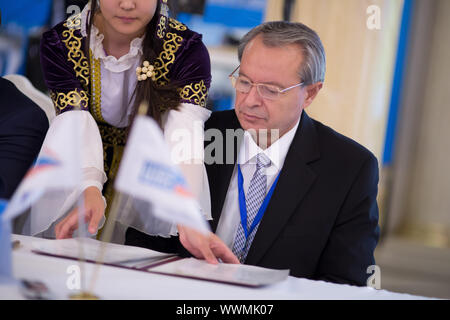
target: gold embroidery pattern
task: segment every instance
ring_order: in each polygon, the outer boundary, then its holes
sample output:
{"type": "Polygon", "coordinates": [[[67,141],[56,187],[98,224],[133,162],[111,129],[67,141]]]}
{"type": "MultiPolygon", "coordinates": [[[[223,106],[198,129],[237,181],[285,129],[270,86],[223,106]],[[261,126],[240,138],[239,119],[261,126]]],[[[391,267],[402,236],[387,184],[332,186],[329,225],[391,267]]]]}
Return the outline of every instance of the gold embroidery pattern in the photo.
{"type": "Polygon", "coordinates": [[[105,159],[107,159],[107,155],[106,148],[107,147],[103,146],[103,156],[104,162],[103,160],[104,165],[104,169],[105,173],[108,172],[109,172],[109,166],[106,160],[105,162],[105,159]]]}
{"type": "Polygon", "coordinates": [[[99,123],[97,122],[103,145],[104,165],[104,169],[108,176],[108,180],[112,180],[115,176],[116,171],[114,173],[113,168],[117,166],[121,159],[121,149],[125,144],[127,136],[126,133],[126,128],[120,128],[114,127],[108,124],[99,123]],[[109,155],[113,158],[108,160],[108,156],[109,155]],[[111,151],[112,148],[112,154],[107,151],[111,151]]]}
{"type": "Polygon", "coordinates": [[[162,85],[167,85],[170,81],[167,76],[169,72],[169,67],[174,63],[175,59],[175,54],[181,45],[183,38],[174,33],[167,33],[166,39],[163,45],[163,50],[160,54],[156,60],[154,64],[155,68],[155,77],[157,84],[162,85]]]}
{"type": "Polygon", "coordinates": [[[187,29],[187,27],[185,25],[178,21],[172,18],[169,18],[169,26],[174,29],[180,31],[186,31],[187,29]]]}
{"type": "Polygon", "coordinates": [[[127,128],[117,128],[105,123],[97,123],[102,138],[103,148],[104,169],[108,179],[103,188],[103,193],[107,201],[107,206],[105,212],[106,219],[108,218],[111,202],[114,196],[114,183],[119,167],[123,155],[124,147],[126,140],[126,136],[127,128]]]}
{"type": "Polygon", "coordinates": [[[68,60],[74,64],[74,69],[77,78],[79,78],[83,86],[87,89],[89,82],[89,66],[88,61],[83,52],[82,48],[82,44],[81,37],[78,37],[73,33],[81,27],[81,20],[80,18],[81,14],[77,14],[67,20],[63,25],[69,29],[62,32],[63,39],[62,41],[68,49],[68,60]]]}
{"type": "Polygon", "coordinates": [[[160,39],[164,39],[166,33],[168,17],[169,15],[169,8],[167,4],[167,0],[162,0],[162,1],[159,14],[160,16],[157,28],[157,35],[160,39]]]}
{"type": "Polygon", "coordinates": [[[158,26],[157,32],[157,36],[161,39],[163,39],[165,35],[166,26],[167,18],[165,16],[161,16],[160,19],[158,26]]]}
{"type": "Polygon", "coordinates": [[[208,91],[203,79],[199,82],[184,86],[180,91],[180,96],[182,100],[186,100],[190,102],[198,105],[202,107],[206,107],[206,102],[208,91]]]}
{"type": "Polygon", "coordinates": [[[125,145],[126,139],[126,128],[120,128],[116,127],[106,124],[98,124],[100,132],[103,142],[106,145],[125,145]]]}
{"type": "Polygon", "coordinates": [[[83,90],[74,90],[67,93],[55,92],[50,93],[51,98],[55,106],[56,113],[59,114],[67,108],[85,110],[87,109],[89,100],[87,93],[83,90]]]}
{"type": "MultiPolygon", "coordinates": [[[[113,146],[113,153],[111,163],[111,167],[105,172],[108,172],[108,181],[104,185],[103,189],[103,193],[107,201],[107,205],[105,211],[105,218],[108,219],[110,210],[112,206],[112,202],[115,196],[114,184],[115,180],[123,154],[124,148],[123,146],[113,146]]],[[[101,239],[103,229],[100,229],[96,239],[101,239]]],[[[106,160],[105,163],[106,165],[106,160]]]]}
{"type": "Polygon", "coordinates": [[[101,70],[100,63],[99,59],[94,59],[90,49],[90,62],[92,67],[91,78],[92,76],[91,87],[91,95],[92,99],[91,108],[91,112],[96,120],[99,121],[106,122],[103,117],[101,111],[101,70]]]}
{"type": "Polygon", "coordinates": [[[76,14],[68,18],[65,24],[64,24],[67,28],[72,29],[80,29],[81,27],[81,13],[77,14],[76,14]]]}

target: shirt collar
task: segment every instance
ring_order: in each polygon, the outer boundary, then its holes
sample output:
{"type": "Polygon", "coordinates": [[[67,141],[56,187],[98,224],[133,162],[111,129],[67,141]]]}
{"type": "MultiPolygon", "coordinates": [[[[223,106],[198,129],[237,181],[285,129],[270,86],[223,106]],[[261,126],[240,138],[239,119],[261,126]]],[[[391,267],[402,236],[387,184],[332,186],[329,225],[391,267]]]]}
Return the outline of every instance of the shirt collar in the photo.
{"type": "Polygon", "coordinates": [[[292,128],[279,139],[273,143],[268,148],[264,150],[259,147],[254,140],[251,134],[247,131],[245,131],[243,139],[238,156],[238,163],[242,165],[249,163],[256,163],[256,155],[262,152],[267,156],[268,156],[274,166],[279,170],[281,169],[283,165],[288,151],[297,130],[300,120],[300,116],[294,127],[292,128]]]}

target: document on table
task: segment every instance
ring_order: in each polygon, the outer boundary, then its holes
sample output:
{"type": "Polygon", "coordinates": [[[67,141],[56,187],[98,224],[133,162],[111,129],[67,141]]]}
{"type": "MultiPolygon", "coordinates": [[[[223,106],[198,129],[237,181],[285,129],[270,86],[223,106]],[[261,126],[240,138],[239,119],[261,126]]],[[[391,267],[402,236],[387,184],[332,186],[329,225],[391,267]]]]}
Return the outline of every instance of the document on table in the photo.
{"type": "Polygon", "coordinates": [[[289,270],[277,270],[248,265],[238,264],[230,264],[220,263],[216,265],[210,264],[203,260],[199,260],[194,258],[186,258],[148,268],[148,271],[191,278],[248,286],[256,287],[271,284],[285,280],[289,274],[289,270]]]}
{"type": "Polygon", "coordinates": [[[73,239],[50,240],[40,239],[32,243],[33,248],[35,253],[47,255],[61,258],[78,259],[81,257],[88,262],[96,262],[100,259],[101,263],[114,266],[136,269],[141,271],[225,283],[253,287],[268,285],[285,280],[289,274],[289,270],[277,270],[247,265],[218,263],[217,265],[210,264],[203,260],[199,260],[194,258],[180,258],[172,254],[163,253],[144,248],[107,243],[88,238],[71,238],[73,239]]]}
{"type": "Polygon", "coordinates": [[[72,239],[50,240],[40,239],[32,243],[33,251],[37,253],[65,258],[80,259],[80,257],[90,262],[96,262],[100,259],[102,263],[135,268],[139,265],[150,265],[154,262],[158,262],[174,256],[173,254],[168,254],[155,251],[149,249],[132,246],[127,246],[104,242],[88,238],[70,238],[72,239]]]}

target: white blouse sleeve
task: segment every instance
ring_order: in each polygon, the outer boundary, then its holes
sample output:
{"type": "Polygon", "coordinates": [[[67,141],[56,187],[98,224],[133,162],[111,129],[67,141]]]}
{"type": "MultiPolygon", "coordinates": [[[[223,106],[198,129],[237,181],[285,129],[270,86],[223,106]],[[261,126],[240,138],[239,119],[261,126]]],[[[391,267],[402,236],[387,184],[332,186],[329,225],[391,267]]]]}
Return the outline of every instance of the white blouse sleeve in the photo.
{"type": "Polygon", "coordinates": [[[163,117],[163,126],[165,139],[171,149],[171,154],[172,158],[182,171],[186,179],[191,191],[196,197],[200,206],[201,211],[207,220],[211,220],[211,210],[209,186],[206,170],[204,164],[204,122],[210,117],[211,113],[208,109],[191,104],[186,103],[182,103],[177,110],[169,110],[163,117]]]}
{"type": "MultiPolygon", "coordinates": [[[[198,201],[199,209],[207,220],[211,219],[209,187],[206,170],[203,161],[204,122],[209,118],[211,112],[196,105],[183,103],[179,106],[178,110],[171,110],[162,115],[162,125],[164,133],[164,138],[170,149],[172,161],[178,165],[186,179],[189,189],[195,196],[198,201]]],[[[156,203],[151,204],[145,201],[133,198],[128,210],[119,209],[119,212],[129,212],[129,214],[119,216],[118,221],[124,230],[129,226],[148,235],[166,237],[178,235],[177,224],[166,221],[159,218],[163,213],[157,214],[155,212],[163,209],[156,203]]]]}
{"type": "MultiPolygon", "coordinates": [[[[165,141],[169,147],[173,164],[177,164],[185,177],[189,188],[196,198],[199,208],[206,220],[211,218],[209,187],[206,170],[203,161],[204,122],[208,119],[212,112],[197,105],[182,103],[177,110],[171,110],[163,114],[162,119],[162,124],[165,141]]],[[[127,209],[120,207],[118,212],[129,212],[119,216],[117,220],[122,230],[130,227],[152,236],[169,237],[178,235],[177,224],[159,218],[163,213],[158,214],[155,212],[165,210],[156,203],[152,203],[132,197],[127,209]]],[[[120,206],[125,206],[128,201],[124,201],[120,206]]]]}
{"type": "MultiPolygon", "coordinates": [[[[78,188],[69,190],[51,190],[47,192],[32,206],[31,211],[24,229],[24,234],[36,235],[40,234],[47,237],[54,237],[54,229],[55,223],[63,218],[77,203],[77,201],[87,187],[94,186],[102,190],[103,186],[107,179],[103,169],[103,151],[102,142],[99,131],[95,121],[90,113],[85,111],[70,111],[57,116],[53,121],[46,135],[58,135],[63,129],[67,121],[71,121],[74,116],[79,124],[80,136],[81,136],[80,165],[82,174],[81,183],[78,188]]],[[[105,219],[103,218],[99,226],[102,227],[105,219]]],[[[46,147],[45,138],[42,148],[46,147]]],[[[106,205],[105,197],[103,199],[106,205]]]]}

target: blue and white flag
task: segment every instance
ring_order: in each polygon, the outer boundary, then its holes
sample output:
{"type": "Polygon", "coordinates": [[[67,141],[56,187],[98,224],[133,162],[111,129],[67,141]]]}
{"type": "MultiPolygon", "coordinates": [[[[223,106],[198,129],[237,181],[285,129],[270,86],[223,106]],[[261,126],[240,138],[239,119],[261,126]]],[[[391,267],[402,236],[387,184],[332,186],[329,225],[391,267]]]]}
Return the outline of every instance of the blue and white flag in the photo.
{"type": "Polygon", "coordinates": [[[167,224],[182,224],[196,229],[201,232],[208,233],[210,229],[195,197],[190,191],[186,181],[180,169],[176,166],[171,158],[169,147],[164,139],[162,131],[153,119],[143,116],[136,116],[115,182],[115,188],[134,199],[132,209],[128,211],[121,210],[117,219],[121,223],[135,228],[148,234],[167,236],[167,224]]]}

